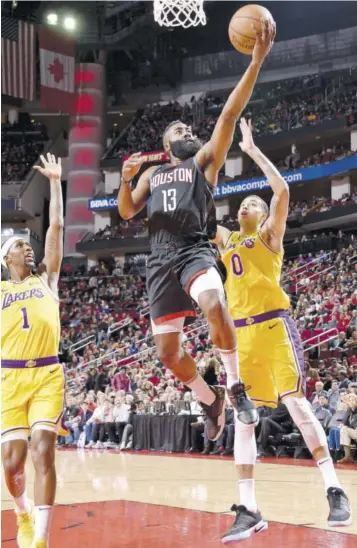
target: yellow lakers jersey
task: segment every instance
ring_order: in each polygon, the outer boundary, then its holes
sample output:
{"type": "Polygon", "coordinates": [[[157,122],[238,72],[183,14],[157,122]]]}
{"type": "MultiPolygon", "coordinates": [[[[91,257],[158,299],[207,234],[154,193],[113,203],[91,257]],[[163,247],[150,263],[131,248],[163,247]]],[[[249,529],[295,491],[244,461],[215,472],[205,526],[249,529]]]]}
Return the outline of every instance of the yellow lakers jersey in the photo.
{"type": "Polygon", "coordinates": [[[227,242],[222,258],[227,270],[227,279],[225,285],[229,309],[233,320],[245,318],[278,309],[288,309],[290,305],[289,298],[280,286],[280,280],[283,261],[283,252],[274,252],[263,240],[258,232],[242,237],[239,232],[232,232],[227,242]]]}
{"type": "Polygon", "coordinates": [[[1,332],[2,336],[2,360],[32,360],[58,355],[60,335],[59,301],[39,275],[31,275],[21,282],[9,281],[1,282],[2,302],[1,332]]]}

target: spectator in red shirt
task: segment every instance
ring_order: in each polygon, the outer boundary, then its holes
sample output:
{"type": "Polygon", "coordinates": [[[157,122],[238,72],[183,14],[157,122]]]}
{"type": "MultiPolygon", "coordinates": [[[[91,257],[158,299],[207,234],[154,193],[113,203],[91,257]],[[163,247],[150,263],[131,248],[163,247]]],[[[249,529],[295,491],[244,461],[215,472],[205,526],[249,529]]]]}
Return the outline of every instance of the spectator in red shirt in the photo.
{"type": "Polygon", "coordinates": [[[151,370],[151,376],[147,379],[156,387],[160,383],[160,379],[157,375],[157,367],[153,367],[151,370]]]}
{"type": "Polygon", "coordinates": [[[126,367],[122,367],[119,372],[115,375],[114,376],[112,380],[112,388],[114,391],[123,390],[127,393],[130,392],[130,377],[126,374],[127,369],[126,367]]]}
{"type": "Polygon", "coordinates": [[[319,374],[319,373],[317,369],[311,368],[309,371],[306,382],[306,397],[309,401],[314,391],[315,393],[315,388],[316,382],[320,381],[319,374]]]}

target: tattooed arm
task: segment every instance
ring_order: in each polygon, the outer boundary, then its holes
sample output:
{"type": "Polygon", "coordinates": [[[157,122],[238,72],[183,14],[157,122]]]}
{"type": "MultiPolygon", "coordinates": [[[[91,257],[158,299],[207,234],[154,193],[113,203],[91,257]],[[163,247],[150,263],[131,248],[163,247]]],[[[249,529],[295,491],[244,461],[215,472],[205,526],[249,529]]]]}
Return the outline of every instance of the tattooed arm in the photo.
{"type": "Polygon", "coordinates": [[[242,133],[242,141],[240,144],[241,149],[249,155],[252,159],[260,168],[268,180],[274,194],[270,206],[270,213],[267,220],[262,227],[262,235],[270,246],[275,251],[281,251],[283,246],[283,238],[285,233],[289,204],[289,187],[277,169],[253,142],[251,121],[247,122],[243,117],[240,122],[240,126],[242,133]]]}
{"type": "Polygon", "coordinates": [[[40,157],[44,167],[38,166],[34,166],[34,168],[48,178],[50,183],[50,196],[49,227],[46,235],[45,246],[45,255],[42,264],[46,268],[40,268],[38,273],[46,275],[48,284],[51,290],[57,294],[57,288],[63,255],[63,227],[64,223],[63,216],[63,202],[61,184],[61,157],[56,161],[55,156],[47,153],[47,161],[44,156],[40,157]]]}

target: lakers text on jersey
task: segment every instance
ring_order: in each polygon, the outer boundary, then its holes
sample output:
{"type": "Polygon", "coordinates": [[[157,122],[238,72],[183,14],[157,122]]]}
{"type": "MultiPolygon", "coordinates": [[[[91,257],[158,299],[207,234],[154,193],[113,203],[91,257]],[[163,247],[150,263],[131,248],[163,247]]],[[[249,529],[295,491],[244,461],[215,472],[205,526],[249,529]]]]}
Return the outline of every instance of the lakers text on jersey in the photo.
{"type": "Polygon", "coordinates": [[[64,382],[63,368],[58,361],[58,350],[60,334],[59,306],[58,299],[52,293],[44,280],[37,275],[32,275],[21,282],[7,281],[1,283],[2,300],[1,321],[2,347],[2,430],[3,442],[12,439],[27,439],[30,428],[40,427],[59,432],[63,410],[64,382]]]}

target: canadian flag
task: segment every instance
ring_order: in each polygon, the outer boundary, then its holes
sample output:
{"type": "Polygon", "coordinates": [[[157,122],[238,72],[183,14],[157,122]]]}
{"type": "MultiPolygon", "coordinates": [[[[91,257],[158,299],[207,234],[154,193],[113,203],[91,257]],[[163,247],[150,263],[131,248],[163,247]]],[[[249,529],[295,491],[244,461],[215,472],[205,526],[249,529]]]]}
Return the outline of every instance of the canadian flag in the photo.
{"type": "Polygon", "coordinates": [[[40,63],[41,85],[41,106],[45,108],[49,108],[71,113],[75,100],[75,44],[74,40],[47,27],[40,26],[39,31],[40,63]]]}

